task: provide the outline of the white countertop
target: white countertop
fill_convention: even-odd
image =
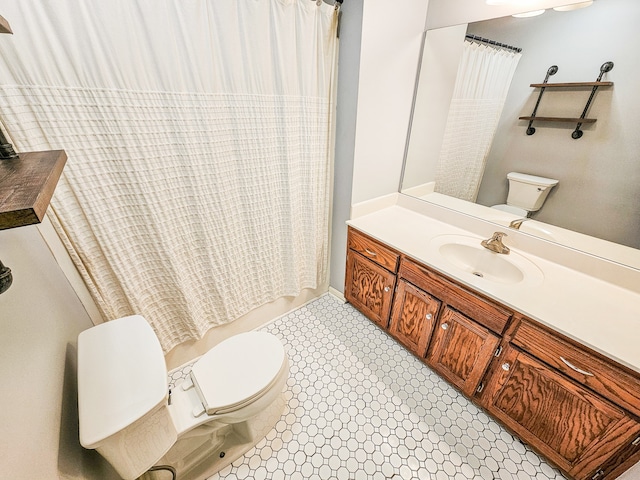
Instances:
[[[348,224],[405,254],[518,311],[566,335],[616,361],[640,373],[640,294],[637,290],[625,287],[548,259],[545,253],[557,247],[549,248],[546,242],[538,240],[540,248],[536,251],[536,241],[518,237],[518,232],[507,230],[510,238],[504,240],[505,245],[534,263],[542,271],[544,279],[538,282],[507,284],[489,281],[458,269],[440,255],[431,240],[440,235],[450,234],[489,238],[496,225],[487,224],[485,231],[471,231],[449,224],[423,213],[395,204],[349,220]],[[597,266],[584,269],[590,273],[599,271]],[[580,255],[575,252],[567,252],[568,257]],[[556,250],[550,257],[554,259],[559,255]],[[585,254],[585,264],[592,260]]]

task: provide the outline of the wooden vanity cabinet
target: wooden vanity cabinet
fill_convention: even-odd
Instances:
[[[398,266],[399,254],[369,237],[349,227],[348,236],[347,261],[344,293],[346,300],[381,327],[387,329],[396,282],[396,274]]]
[[[640,460],[640,375],[552,329],[511,310],[455,281],[355,230],[349,229],[345,298],[447,380],[536,450],[554,463],[573,480],[612,480]]]
[[[616,453],[628,449],[633,455],[633,443],[640,444],[636,439],[640,436],[640,423],[621,408],[582,385],[574,381],[525,352],[509,344],[502,354],[483,392],[483,405],[488,412],[573,478],[578,479],[600,479],[611,478],[603,468]]]

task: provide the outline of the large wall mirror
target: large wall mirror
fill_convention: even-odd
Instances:
[[[464,19],[463,23],[439,25],[426,31],[406,152],[400,192],[492,221],[504,228],[520,216],[491,207],[507,203],[509,171],[557,180],[540,210],[530,213],[520,227],[522,232],[563,244],[640,269],[640,66],[636,31],[640,13],[640,3],[636,0],[594,0],[590,6],[569,11],[549,9],[539,16],[489,18],[485,4],[481,22]],[[613,82],[613,86],[598,89],[585,116],[597,122],[582,125],[582,138],[572,138],[576,123],[534,122],[535,134],[527,135],[528,122],[518,117],[531,115],[541,91],[529,85],[543,82],[550,67],[556,65],[558,70],[548,82],[594,82],[599,75],[601,66],[610,60],[615,68],[603,75],[602,80]],[[499,100],[470,100],[459,94],[460,82],[467,81],[466,90],[482,87],[469,84],[469,60],[464,46],[466,34],[522,49],[506,66],[499,62],[497,78],[490,72],[483,83],[493,85],[507,79]],[[537,110],[537,116],[580,117],[592,92],[592,87],[546,88]],[[430,0],[429,16],[451,0]],[[446,182],[463,185],[464,193],[445,187]],[[454,0],[462,12],[466,0]],[[476,44],[486,46],[486,42],[472,41]],[[470,163],[470,157],[481,159]]]

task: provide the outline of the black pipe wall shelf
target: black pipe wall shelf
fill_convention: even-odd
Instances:
[[[558,72],[558,67],[554,65],[548,69],[546,77],[542,83],[529,84],[532,88],[540,88],[538,99],[530,116],[522,116],[518,119],[529,121],[528,127],[526,131],[527,135],[533,135],[536,130],[532,125],[534,121],[543,122],[570,123],[576,123],[577,125],[571,135],[573,139],[578,139],[583,136],[582,125],[595,123],[597,119],[585,117],[599,87],[608,87],[613,86],[613,82],[601,81],[604,74],[612,70],[614,65],[613,62],[606,62],[601,66],[599,75],[596,81],[590,82],[548,83],[548,78]],[[547,88],[567,89],[586,88],[591,88],[591,93],[580,117],[543,117],[535,116],[543,95]]]
[[[62,150],[20,153],[19,158],[7,159],[0,159],[0,230],[7,229],[40,223],[43,219],[62,171],[67,159],[66,153]]]

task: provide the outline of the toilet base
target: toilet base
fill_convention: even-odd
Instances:
[[[214,421],[199,426],[179,437],[177,441],[166,454],[155,465],[169,465],[176,469],[178,480],[204,480],[221,470],[250,450],[274,428],[284,411],[286,402],[282,393],[270,406],[253,417],[243,422],[231,424],[226,424]],[[165,471],[148,472],[141,476],[139,480],[167,480],[171,478],[170,474]]]

